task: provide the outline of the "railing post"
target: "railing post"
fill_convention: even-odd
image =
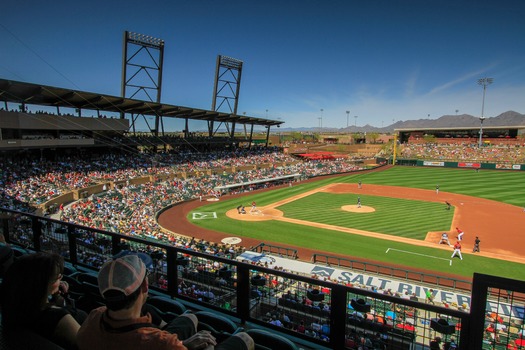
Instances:
[[[42,233],[42,225],[38,218],[39,217],[33,216],[31,217],[32,227],[33,239],[34,247],[35,251],[41,251],[41,240],[40,240]]]
[[[168,289],[167,291],[170,296],[178,295],[177,293],[178,289],[179,273],[177,261],[177,251],[173,248],[169,248],[166,252],[167,273],[168,285]]]
[[[343,286],[339,285],[333,285],[331,292],[330,331],[330,341],[333,349],[339,350],[340,349],[345,349],[345,331],[346,325],[347,295],[345,290]]]
[[[250,308],[250,271],[249,267],[242,265],[237,265],[237,287],[236,291],[237,303],[237,310],[238,316],[243,324],[248,320],[249,316]]]
[[[485,326],[485,314],[488,296],[488,283],[486,283],[484,276],[474,272],[472,287],[470,321],[467,333],[462,326],[461,341],[461,345],[464,340],[468,342],[470,338],[470,348],[477,348],[481,349]]]
[[[111,235],[112,247],[112,254],[115,255],[119,253],[120,251],[120,245],[121,241],[120,237]]]
[[[10,241],[9,230],[9,218],[8,214],[6,214],[2,213],[2,231],[6,241],[8,242]]]
[[[75,227],[72,225],[68,225],[67,235],[68,239],[69,253],[69,257],[70,259],[72,264],[75,265],[78,263],[77,248],[75,232]]]

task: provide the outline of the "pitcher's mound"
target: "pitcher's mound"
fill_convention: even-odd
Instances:
[[[255,212],[250,212],[249,208],[245,214],[239,214],[237,209],[232,209],[226,212],[226,216],[233,219],[245,221],[262,221],[271,220],[276,217],[283,217],[283,212],[279,210],[275,209],[270,209],[258,208]]]
[[[346,205],[341,207],[341,209],[345,211],[359,213],[364,213],[375,212],[375,210],[373,207],[365,206],[358,207],[357,205]]]

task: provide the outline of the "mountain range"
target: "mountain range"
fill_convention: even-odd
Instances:
[[[416,120],[398,121],[388,126],[380,128],[369,125],[359,126],[351,126],[343,128],[318,128],[313,127],[307,128],[280,128],[281,132],[345,132],[351,133],[360,132],[370,132],[385,133],[392,132],[396,129],[407,128],[443,128],[466,127],[480,127],[480,118],[466,114],[460,115],[445,115],[437,119],[422,119]],[[492,126],[523,126],[525,129],[525,115],[514,111],[507,111],[495,117],[488,117],[484,119],[483,126],[491,127]]]

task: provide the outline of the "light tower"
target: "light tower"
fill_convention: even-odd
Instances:
[[[482,78],[477,81],[477,83],[483,87],[482,109],[481,113],[480,120],[479,145],[480,149],[482,146],[483,124],[483,122],[485,118],[484,115],[484,105],[486,89],[488,85],[492,84],[494,79],[492,78]]]

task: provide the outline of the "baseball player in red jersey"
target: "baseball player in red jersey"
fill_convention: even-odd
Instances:
[[[457,237],[458,241],[462,241],[462,236],[464,235],[464,231],[463,231],[457,227],[456,228],[458,235]]]
[[[459,241],[454,245],[454,250],[452,255],[451,258],[454,258],[457,254],[460,258],[460,260],[462,260],[461,247],[461,245]]]

